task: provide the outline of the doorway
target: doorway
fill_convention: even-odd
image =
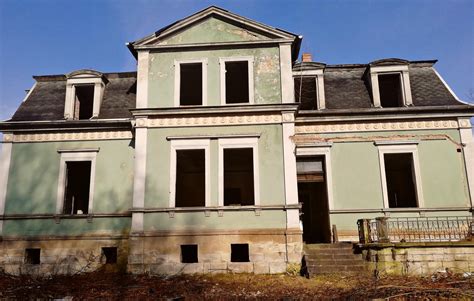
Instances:
[[[297,157],[298,193],[299,201],[302,205],[302,214],[301,219],[303,223],[303,241],[308,244],[311,243],[331,243],[330,221],[327,188],[327,180],[324,156],[311,156],[309,157]]]

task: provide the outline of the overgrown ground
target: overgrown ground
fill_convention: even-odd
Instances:
[[[164,277],[138,276],[100,272],[95,273],[72,276],[58,276],[47,278],[37,278],[25,276],[16,277],[5,275],[0,275],[0,299],[54,299],[59,298],[116,300],[114,299],[144,300],[175,299],[179,300],[238,299],[296,300],[309,299],[349,299],[354,300],[363,299],[386,298],[390,300],[411,300],[415,299],[430,300],[474,300],[474,279],[453,275],[438,275],[426,277],[381,276],[376,280],[373,275],[365,274],[343,276],[329,275],[307,279],[299,276],[279,275],[227,274]]]

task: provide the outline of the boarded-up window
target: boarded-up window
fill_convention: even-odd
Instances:
[[[378,79],[380,99],[380,103],[382,107],[399,107],[403,104],[403,100],[400,74],[382,74],[378,75]]]
[[[74,115],[74,119],[90,119],[93,115],[94,93],[94,85],[79,85],[75,87],[75,92]]]
[[[394,154],[385,154],[384,157],[385,170],[389,207],[392,208],[398,208],[417,207],[415,180],[413,169],[413,155],[410,153],[398,153]]]
[[[177,207],[198,207],[205,206],[205,193],[206,189],[205,184],[205,149],[197,149],[195,150],[177,150],[176,153],[177,164],[176,169],[176,182],[175,205]]]
[[[242,103],[249,103],[249,88],[248,61],[231,61],[229,62],[225,62],[225,90],[226,102],[227,104]]]
[[[224,206],[237,205],[254,205],[255,200],[254,197],[254,183],[253,152],[253,148],[229,148],[224,150]]]
[[[186,63],[184,64],[180,64],[180,105],[202,105],[202,63]]]
[[[91,161],[71,161],[66,163],[66,187],[64,205],[63,214],[87,214],[89,205],[90,180],[91,174]]]
[[[300,110],[313,110],[317,109],[317,79],[314,77],[294,77],[295,91],[295,101],[300,103]]]

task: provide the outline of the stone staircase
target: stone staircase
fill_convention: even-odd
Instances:
[[[306,244],[304,247],[304,253],[303,268],[306,268],[305,273],[310,276],[321,274],[333,274],[356,273],[368,271],[369,264],[363,258],[361,254],[357,254],[353,247],[353,243],[334,243],[332,244]]]

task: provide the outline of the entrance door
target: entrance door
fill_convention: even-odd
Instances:
[[[324,156],[313,156],[297,158],[298,186],[298,190],[299,202],[303,203],[302,209],[303,235],[303,239],[305,243],[331,243],[331,238],[329,212],[325,166]]]

